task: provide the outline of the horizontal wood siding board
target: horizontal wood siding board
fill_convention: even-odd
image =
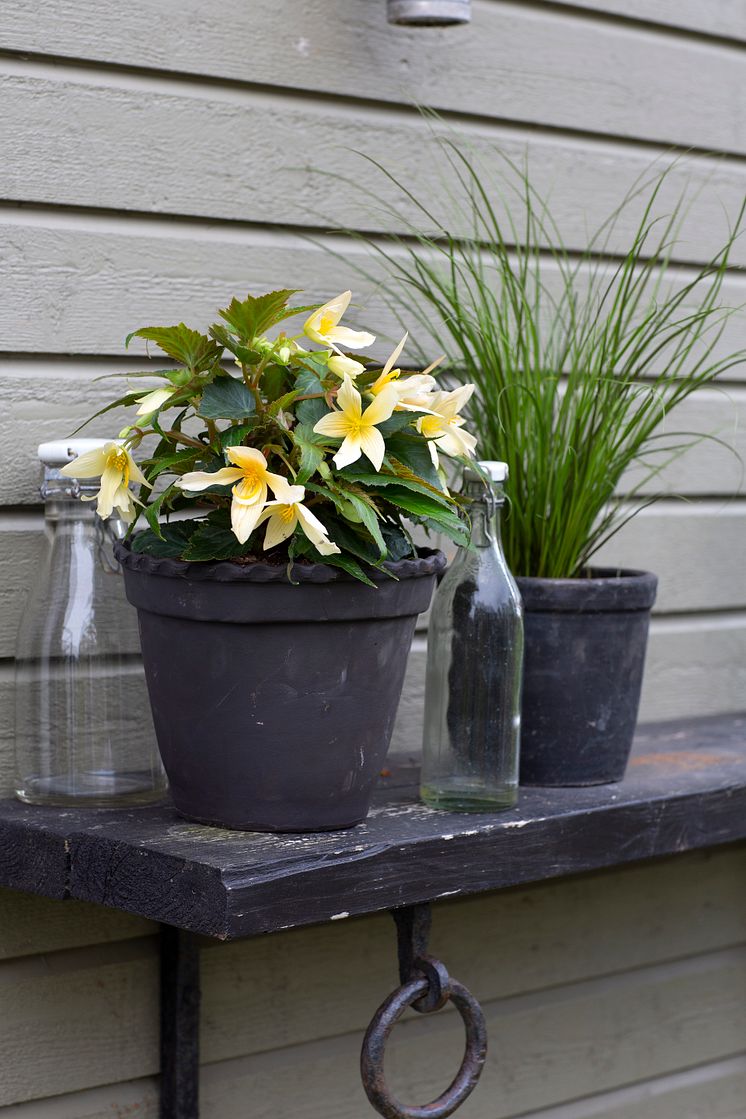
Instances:
[[[746,1093],[746,1058],[737,1056],[665,1076],[528,1115],[524,1111],[522,1119],[705,1119],[741,1119],[743,1098]],[[349,1119],[352,1112],[341,1103],[338,1112],[319,1115],[313,1099],[298,1099],[297,1077],[292,1070],[293,1053],[284,1053],[290,1075],[281,1078],[268,1069],[264,1074],[259,1060],[225,1062],[207,1067],[202,1078],[201,1113],[204,1119],[220,1119],[245,1113],[246,1099],[251,1097],[255,1108],[260,1094],[269,1092],[274,1098],[272,1119],[283,1119],[291,1115],[300,1119]],[[155,1077],[133,1081],[8,1107],[3,1119],[111,1119],[112,1115],[136,1114],[139,1119],[158,1119],[158,1087]],[[479,1092],[468,1104],[470,1119],[494,1119],[495,1113],[490,1098]]]
[[[143,919],[92,904],[68,899],[64,905],[50,899],[6,889],[0,889],[0,961],[66,949],[139,937],[155,931],[155,925]]]
[[[405,770],[381,791],[366,823],[345,833],[283,837],[225,832],[180,821],[170,807],[100,813],[71,808],[62,817],[52,809],[27,807],[12,801],[0,801],[0,835],[25,835],[31,847],[30,867],[36,867],[35,836],[46,846],[49,832],[70,855],[69,894],[224,939],[329,920],[437,897],[469,894],[736,840],[744,835],[746,783],[742,717],[642,728],[636,744],[646,764],[632,762],[625,782],[613,787],[555,791],[523,789],[518,807],[496,816],[466,817],[435,812],[416,802],[415,771]],[[672,751],[686,750],[683,766],[672,760]]]
[[[746,950],[740,943],[746,919],[738,890],[746,847],[668,860],[659,864],[512,891],[490,898],[448,902],[436,907],[432,947],[458,977],[475,991],[488,1013],[492,1043],[487,1085],[500,1076],[500,1093],[481,1088],[483,1107],[497,1100],[499,1117],[723,1057],[744,1045],[742,988]],[[378,917],[314,930],[296,931],[241,944],[211,947],[203,952],[202,1084],[235,1074],[234,1060],[261,1077],[253,1096],[266,1107],[291,1109],[294,1091],[283,1096],[284,1074],[271,1086],[271,1071],[297,1061],[300,1075],[290,1078],[301,1094],[304,1074],[313,1059],[339,1058],[338,1074],[349,1085],[357,1084],[357,1061],[349,1059],[374,1008],[396,981],[394,923]],[[127,943],[53,953],[44,961],[29,959],[0,964],[4,1012],[0,1025],[1,1050],[13,1058],[10,1076],[2,1079],[0,1098],[7,1103],[156,1072],[157,940],[149,937]],[[414,1076],[405,1098],[423,1098],[459,1050],[459,1028],[452,1007],[449,1013],[398,1037],[392,1051],[392,1077]],[[593,1043],[610,1030],[626,1050],[618,1060],[591,1059]],[[344,1097],[328,1096],[310,1082],[306,1107],[342,1106]],[[444,1058],[440,1073],[425,1055],[432,1045]],[[639,1056],[649,1030],[660,1035],[645,1058]],[[547,1058],[542,1078],[532,1075],[539,1051]],[[21,1045],[39,1057],[33,1061],[20,1059]],[[557,1029],[564,1015],[570,1025],[567,1031]],[[400,1053],[403,1038],[410,1062]]]
[[[0,384],[0,442],[15,449],[6,457],[4,482],[0,503],[15,506],[39,502],[39,468],[37,449],[40,440],[63,437],[75,430],[118,391],[118,382],[96,380],[95,366],[49,362],[32,369],[22,363],[0,362],[4,375]],[[686,453],[675,458],[643,486],[640,492],[651,496],[669,494],[724,498],[743,489],[743,462],[746,458],[746,387],[734,386],[727,388],[702,388],[672,411],[661,431],[667,438],[659,440],[662,446],[680,442],[679,433],[691,444]],[[94,420],[86,429],[85,435],[112,436],[132,414],[116,410]],[[633,467],[622,481],[619,492],[640,482],[642,467]],[[658,454],[648,460],[651,466],[664,463],[666,455]]]
[[[313,239],[278,229],[189,219],[177,223],[163,218],[93,213],[80,214],[46,208],[35,211],[0,205],[0,256],[11,280],[0,313],[0,353],[90,355],[94,360],[108,354],[133,361],[146,349],[138,340],[125,352],[124,336],[138,325],[186,320],[204,328],[233,294],[296,284],[305,290],[305,299],[326,299],[346,283],[355,290],[355,316],[374,328],[379,338],[371,353],[384,359],[389,353],[388,339],[399,339],[402,327],[381,295],[385,276],[374,253],[355,240],[324,233]],[[719,342],[712,338],[712,357],[723,358],[746,347],[746,279],[735,269],[724,280],[721,304],[737,309]],[[543,270],[548,292],[558,298],[562,285],[558,270],[547,259]],[[414,339],[429,358],[439,352],[438,343],[418,326]],[[695,268],[679,265],[671,274],[671,290],[694,280]],[[728,380],[746,379],[745,361],[727,371]],[[588,268],[579,268],[578,292],[582,293]],[[605,269],[596,263],[599,281]],[[665,355],[661,355],[658,368],[665,368]],[[411,344],[407,360],[415,360]],[[391,247],[398,258],[403,250]]]
[[[360,150],[416,183],[418,194],[442,196],[443,181],[450,182],[443,160],[434,161],[430,126],[416,114],[323,99],[288,99],[275,92],[240,90],[90,70],[79,71],[4,58],[0,67],[0,89],[4,110],[0,126],[0,143],[14,155],[0,166],[0,196],[9,200],[322,228],[345,226],[404,231],[416,211],[356,154]],[[674,153],[600,138],[558,136],[554,133],[479,122],[460,125],[487,176],[504,172],[501,152],[522,164],[528,147],[534,189],[551,196],[563,239],[569,248],[584,248],[589,231],[609,216],[639,176],[675,164],[658,204],[664,213],[689,183],[694,194],[680,249],[684,260],[707,259],[715,250],[742,199],[744,175],[742,162],[695,156],[677,162]],[[632,205],[625,224],[606,249],[613,253],[628,245],[631,231],[643,210]],[[345,176],[374,185],[373,199],[366,199],[350,188]],[[158,136],[157,159],[141,131],[146,119],[149,136]],[[380,208],[379,201],[397,206],[403,220]],[[218,152],[230,152],[228,159],[215,159]],[[729,89],[721,74],[717,88]],[[577,205],[580,191],[586,205]]]
[[[589,15],[617,17],[621,20],[633,20],[665,26],[684,31],[691,31],[739,43],[746,41],[746,12],[740,0],[639,0],[555,0],[542,0],[556,8],[559,14],[566,8],[576,14],[578,9],[585,9]]]
[[[727,46],[645,31],[629,25],[586,18],[582,12],[476,0],[472,25],[459,31],[391,28],[371,0],[310,0],[302,5],[246,5],[230,0],[216,13],[191,5],[140,0],[113,18],[102,0],[91,6],[79,0],[62,21],[52,0],[46,0],[34,21],[25,20],[21,0],[4,5],[0,30],[5,48],[167,71],[178,71],[240,83],[286,86],[349,98],[422,104],[447,111],[655,141],[744,153],[743,58]],[[96,34],[105,19],[107,35]]]

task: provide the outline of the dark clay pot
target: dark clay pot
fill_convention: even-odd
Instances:
[[[524,785],[579,786],[618,782],[624,777],[637,721],[651,608],[656,596],[657,576],[644,572],[591,569],[591,578],[563,579],[517,578],[524,605],[525,655],[521,742],[520,781]]]
[[[440,552],[422,552],[420,558],[388,564],[398,582],[376,572],[377,589],[371,588],[324,564],[294,567],[298,585],[289,584],[284,568],[266,564],[192,563],[137,554],[120,545],[127,597],[138,611],[143,658],[158,743],[177,810],[188,819],[229,828],[263,831],[328,830],[353,826],[367,816],[371,794],[389,746],[417,615],[427,608],[445,559]]]

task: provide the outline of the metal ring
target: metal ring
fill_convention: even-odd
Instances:
[[[383,1062],[385,1046],[392,1029],[407,1009],[428,993],[428,981],[425,977],[414,979],[394,991],[378,1009],[365,1035],[361,1055],[361,1069],[363,1084],[370,1103],[386,1119],[444,1119],[452,1114],[468,1097],[476,1086],[486,1060],[487,1042],[486,1025],[481,1007],[468,990],[454,979],[450,981],[449,997],[457,1008],[464,1023],[466,1034],[465,1054],[457,1074],[447,1089],[436,1100],[422,1106],[403,1104],[389,1093],[384,1076]]]

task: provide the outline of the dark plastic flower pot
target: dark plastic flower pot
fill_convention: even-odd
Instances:
[[[177,810],[188,819],[229,828],[263,831],[314,831],[349,827],[365,819],[374,785],[388,750],[417,615],[428,607],[438,574],[446,564],[440,552],[423,552],[420,558],[389,564],[398,581],[376,574],[376,590],[327,565],[295,566],[298,585],[289,584],[284,567],[219,563],[194,564],[137,554],[119,547],[128,599],[138,610],[142,649],[157,739]]]
[[[525,654],[521,741],[520,780],[524,785],[579,786],[618,782],[624,777],[637,721],[651,609],[657,592],[657,576],[645,572],[592,569],[590,578],[558,579],[517,578],[524,604]]]

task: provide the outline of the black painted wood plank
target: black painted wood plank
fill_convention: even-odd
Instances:
[[[367,823],[345,832],[282,836],[224,831],[182,821],[169,806],[121,811],[33,808],[10,801],[0,802],[0,841],[13,834],[10,862],[0,854],[0,883],[60,897],[65,893],[150,917],[185,929],[222,938],[246,936],[447,896],[471,894],[746,838],[746,716],[700,720],[641,729],[627,778],[620,785],[580,789],[522,789],[518,807],[496,815],[439,813],[417,803],[415,767],[404,758],[383,782]],[[59,849],[68,852],[63,864],[53,856]]]

